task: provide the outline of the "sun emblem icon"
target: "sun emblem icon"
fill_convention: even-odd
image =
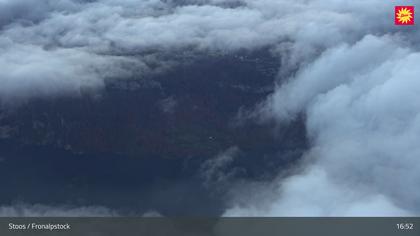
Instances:
[[[414,6],[396,6],[395,9],[395,24],[398,25],[414,25]]]

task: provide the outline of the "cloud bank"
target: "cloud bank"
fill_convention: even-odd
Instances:
[[[302,164],[293,175],[287,178],[280,178],[270,183],[258,183],[248,184],[259,194],[254,194],[244,191],[237,194],[229,210],[225,214],[231,216],[243,215],[250,216],[403,216],[420,215],[420,193],[414,186],[420,185],[420,165],[418,159],[420,152],[418,147],[420,108],[418,101],[420,92],[419,69],[416,65],[420,59],[420,54],[415,46],[416,40],[411,33],[400,32],[375,35],[360,29],[366,36],[354,42],[340,41],[335,45],[324,50],[309,63],[299,67],[296,73],[286,82],[281,84],[258,112],[264,119],[272,118],[284,123],[296,118],[300,114],[305,114],[307,133],[312,146],[305,155]],[[246,193],[253,195],[245,198]]]
[[[242,49],[253,50],[262,47],[272,47],[284,57],[282,70],[289,72],[324,49],[342,42],[353,42],[362,37],[365,32],[376,33],[386,32],[390,22],[391,12],[387,12],[387,5],[379,1],[354,1],[350,4],[340,1],[300,1],[246,0],[240,1],[218,0],[164,1],[152,0],[138,1],[132,0],[126,1],[104,0],[97,1],[77,0],[0,0],[0,64],[3,69],[0,73],[0,79],[3,85],[0,90],[0,98],[28,97],[66,93],[77,93],[84,88],[102,88],[104,80],[112,78],[144,78],[155,70],[160,70],[172,65],[177,54],[191,54],[210,51],[224,53]]]

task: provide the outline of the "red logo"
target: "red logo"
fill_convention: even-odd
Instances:
[[[414,6],[396,6],[395,9],[395,25],[414,25],[414,17],[415,15]]]

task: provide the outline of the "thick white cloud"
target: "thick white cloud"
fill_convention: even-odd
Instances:
[[[306,155],[303,170],[286,179],[278,179],[263,190],[270,196],[269,201],[258,197],[247,202],[252,207],[242,207],[238,205],[227,211],[226,215],[268,215],[361,216],[420,215],[420,192],[413,186],[420,186],[420,149],[418,145],[420,138],[420,79],[420,68],[416,65],[420,60],[420,54],[401,45],[400,39],[387,36],[378,37],[368,36],[353,45],[341,45],[327,51],[311,64],[299,71],[294,79],[278,88],[268,104],[273,115],[282,120],[287,120],[297,113],[302,112],[306,114],[306,127],[312,146]]]
[[[391,24],[393,5],[416,3],[410,2],[381,3],[377,1],[357,1],[347,2],[337,1],[298,1],[299,12],[303,12],[303,20],[318,8],[321,12],[320,16],[337,15],[341,17],[345,14],[353,19],[347,26],[335,28],[333,22],[326,28],[322,21],[313,21],[307,24],[306,32],[300,31],[295,32],[295,41],[284,48],[289,51],[286,63],[286,72],[296,71],[292,77],[278,86],[275,92],[257,113],[264,118],[274,118],[280,122],[287,122],[301,114],[305,114],[307,132],[311,147],[304,156],[302,162],[291,177],[285,178],[279,177],[275,181],[266,183],[250,183],[246,186],[241,186],[232,200],[232,207],[226,211],[225,215],[260,216],[397,216],[420,215],[420,192],[413,186],[420,186],[420,166],[418,159],[420,152],[417,143],[419,139],[420,95],[419,67],[420,55],[418,48],[417,26],[406,28],[397,28]],[[286,7],[285,2],[264,1],[276,9],[277,4]],[[325,31],[336,29],[329,33]]]
[[[0,86],[0,97],[5,104],[14,100],[37,95],[48,95],[79,94],[81,88],[88,89],[94,89],[103,87],[103,79],[128,75],[130,74],[122,69],[124,65],[130,65],[141,69],[141,64],[128,58],[121,58],[113,56],[99,56],[82,50],[69,48],[60,48],[48,50],[36,45],[17,44],[7,39],[0,38],[0,67],[4,69],[0,71],[1,88]]]
[[[194,50],[215,50],[225,52],[240,49],[254,49],[265,46],[276,47],[278,52],[283,55],[284,65],[282,69],[287,72],[315,56],[322,50],[342,42],[353,42],[361,38],[365,32],[382,33],[389,30],[393,11],[387,11],[392,4],[377,0],[347,2],[342,0],[312,1],[237,0],[185,1],[182,5],[176,1],[147,0],[143,1],[123,1],[107,0],[93,1],[71,0],[41,0],[37,1],[9,0],[1,0],[0,5],[0,34],[1,48],[0,61],[6,61],[13,56],[13,62],[5,63],[0,72],[0,82],[6,81],[13,94],[30,97],[40,93],[60,93],[65,86],[72,90],[95,83],[100,85],[107,73],[102,73],[103,68],[115,69],[114,73],[124,77],[121,69],[140,78],[148,74],[147,64],[152,63],[164,68],[172,64],[166,61],[146,54],[151,51],[168,53],[183,49]],[[25,75],[25,83],[9,75],[21,73],[21,66],[25,69],[40,67],[33,76]],[[120,67],[109,54],[130,60],[137,59],[138,65]],[[0,90],[0,97],[10,97],[7,86]],[[29,85],[34,91],[27,91],[28,81],[35,81]],[[75,63],[75,58],[81,58],[80,63]],[[58,72],[59,68],[63,68],[63,72]],[[14,43],[5,44],[6,40]],[[91,73],[97,70],[101,73]],[[23,89],[17,89],[22,85]]]
[[[297,73],[296,78],[286,84],[279,87],[277,91],[269,100],[269,107],[274,109],[273,114],[282,120],[291,118],[306,107],[317,96],[321,93],[324,93],[342,84],[353,80],[355,76],[360,76],[389,60],[391,56],[398,58],[404,55],[410,51],[395,47],[395,45],[390,45],[391,38],[385,36],[382,41],[370,36],[353,46],[346,44],[341,44],[335,47],[326,50],[315,62],[300,69]]]
[[[324,170],[314,166],[302,174],[294,176],[277,182],[258,190],[262,191],[258,197],[249,198],[245,201],[239,199],[243,205],[236,205],[224,213],[227,216],[408,216],[412,214],[408,211],[399,208],[383,194],[371,194],[366,191],[353,190],[350,186],[335,182]],[[246,192],[243,194],[251,194]]]

